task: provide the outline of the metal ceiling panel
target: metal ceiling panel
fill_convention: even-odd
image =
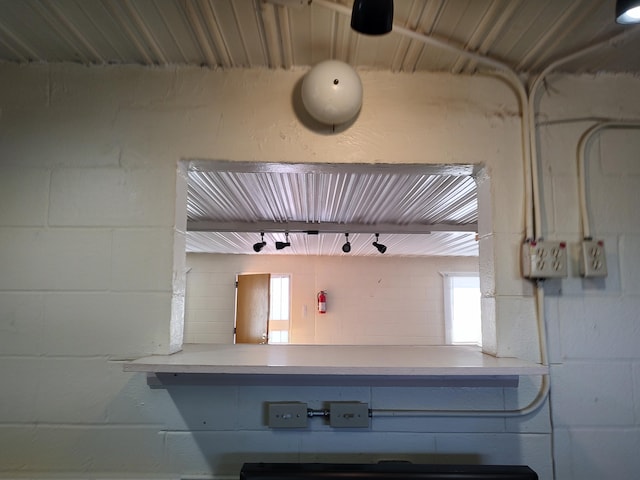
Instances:
[[[234,170],[197,168],[189,170],[187,208],[188,229],[187,244],[189,252],[230,253],[253,253],[252,245],[260,240],[259,232],[265,232],[265,240],[272,247],[264,249],[260,254],[341,255],[346,232],[352,245],[351,255],[371,255],[379,253],[371,245],[375,233],[381,233],[380,242],[388,246],[387,255],[417,256],[421,255],[464,256],[479,254],[476,239],[478,211],[477,192],[471,166],[458,168],[465,173],[420,173],[406,169],[394,172],[389,169],[350,165],[344,166],[334,165],[324,171],[313,171],[320,166],[298,171],[293,166],[281,171],[247,171],[247,167]],[[287,232],[292,246],[279,251],[273,248],[275,241],[284,241]]]
[[[446,224],[457,225],[477,222],[477,201],[475,181],[470,176],[440,175],[426,175],[330,173],[308,174],[280,173],[208,172],[190,171],[189,176],[189,189],[187,209],[188,221],[196,221],[253,223],[266,221],[281,224],[290,222],[350,224],[354,223],[367,225],[386,224]]]
[[[330,57],[346,61],[357,67],[397,71],[429,71],[472,72],[480,66],[461,55],[430,46],[396,32],[380,37],[359,35],[349,28],[350,1],[336,0],[86,0],[2,0],[0,4],[0,61],[23,63],[34,62],[71,62],[85,64],[202,65],[217,68],[288,68],[313,65]],[[561,66],[565,71],[580,72],[606,71],[640,73],[640,58],[637,54],[638,26],[621,26],[614,22],[615,0],[401,0],[395,2],[395,24],[421,34],[433,36],[458,47],[506,63],[519,73],[538,72],[551,62],[596,43],[603,42],[602,49],[596,49],[574,62]],[[607,40],[627,31],[626,41],[614,41],[613,49]]]

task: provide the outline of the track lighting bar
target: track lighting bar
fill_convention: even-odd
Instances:
[[[187,230],[195,232],[266,232],[275,233],[285,231],[292,233],[306,233],[312,235],[322,233],[331,233],[342,234],[346,231],[353,233],[413,234],[427,234],[433,232],[477,232],[477,223],[459,225],[439,224],[410,224],[406,225],[384,224],[369,225],[363,224],[321,223],[291,222],[284,223],[264,222],[224,222],[202,221],[187,221]]]

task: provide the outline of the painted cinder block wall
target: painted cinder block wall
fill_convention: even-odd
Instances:
[[[640,439],[640,348],[640,320],[638,315],[640,284],[638,273],[640,265],[640,213],[638,209],[640,130],[633,129],[608,129],[595,136],[586,156],[588,201],[592,236],[605,241],[609,273],[605,280],[581,279],[577,273],[575,244],[571,246],[574,261],[570,278],[548,286],[545,305],[549,326],[555,455],[557,478],[634,478],[638,476]],[[541,169],[544,174],[545,228],[557,238],[565,238],[572,242],[579,240],[580,223],[577,199],[578,187],[575,176],[577,144],[584,133],[597,122],[594,118],[636,121],[640,118],[637,77],[599,75],[576,78],[557,76],[550,77],[549,89],[541,99],[540,133]]]
[[[615,171],[592,181],[598,204],[594,229],[608,240],[610,275],[601,285],[586,284],[573,276],[551,287],[545,302],[551,349],[553,415],[547,404],[534,415],[519,419],[377,418],[367,431],[336,431],[317,421],[306,431],[271,431],[263,424],[264,401],[300,400],[315,408],[330,400],[362,400],[378,408],[515,408],[526,405],[536,393],[536,381],[524,378],[519,389],[319,387],[204,387],[148,388],[143,375],[123,373],[121,360],[170,350],[172,306],[180,304],[184,290],[172,272],[182,269],[179,252],[183,241],[182,225],[176,223],[176,199],[185,196],[176,186],[178,160],[192,158],[263,161],[459,163],[483,163],[491,181],[482,191],[490,205],[480,240],[486,310],[495,310],[494,352],[536,358],[534,301],[530,284],[520,279],[517,253],[523,230],[523,189],[518,106],[512,92],[503,82],[488,77],[362,72],[366,100],[360,117],[349,129],[333,134],[308,128],[300,119],[294,92],[304,71],[222,71],[55,65],[0,66],[0,408],[0,475],[5,476],[97,478],[219,476],[234,477],[244,461],[375,461],[392,458],[424,462],[521,463],[530,465],[544,478],[567,478],[633,478],[639,467],[640,359],[633,346],[640,338],[636,320],[640,253],[637,248],[636,168],[630,158],[637,149],[615,143],[608,155]],[[576,142],[593,117],[637,118],[640,108],[637,77],[558,77],[541,99],[540,147],[547,237],[578,241],[577,207],[574,164]]]

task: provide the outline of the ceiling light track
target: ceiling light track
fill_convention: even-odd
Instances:
[[[477,223],[457,224],[408,224],[404,225],[392,224],[355,224],[333,223],[329,222],[323,223],[289,222],[285,223],[264,222],[227,222],[205,221],[187,221],[187,230],[191,232],[237,232],[276,233],[284,231],[291,233],[305,233],[309,235],[317,235],[321,233],[329,233],[342,234],[346,231],[352,234],[357,233],[363,233],[372,234],[376,233],[397,234],[428,234],[434,232],[478,232]]]

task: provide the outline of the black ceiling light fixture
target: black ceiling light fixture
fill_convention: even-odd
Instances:
[[[349,253],[351,250],[351,245],[349,241],[349,234],[347,233],[345,233],[345,238],[346,240],[342,247],[342,251],[345,253]]]
[[[285,242],[276,241],[275,245],[277,250],[281,250],[291,245],[289,241],[288,232],[285,232]]]
[[[261,237],[261,241],[254,244],[253,246],[253,250],[257,253],[258,253],[266,246],[266,242],[264,240],[264,232],[262,232],[260,233]]]
[[[378,242],[379,238],[379,234],[377,233],[375,233],[376,240],[371,244],[379,251],[379,253],[383,254],[386,252],[387,248],[385,245],[381,244]]]
[[[351,28],[360,33],[371,35],[382,35],[388,33],[392,30],[394,9],[393,0],[355,0],[353,5],[351,21]]]
[[[616,22],[620,24],[629,24],[640,23],[640,0],[617,0],[616,5]]]

